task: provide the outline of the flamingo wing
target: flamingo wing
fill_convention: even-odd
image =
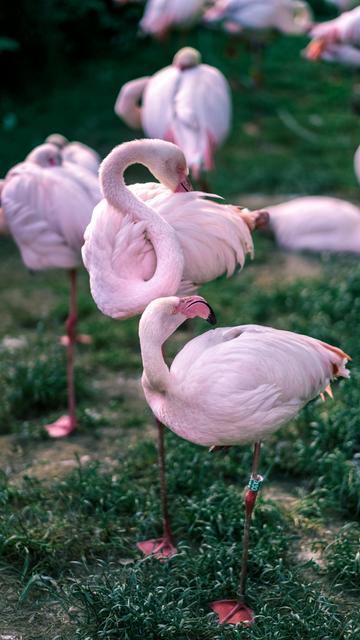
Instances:
[[[151,201],[151,206],[175,229],[185,260],[183,279],[196,285],[210,281],[224,274],[230,277],[238,266],[243,267],[247,253],[253,254],[253,245],[251,235],[248,227],[242,219],[238,209],[234,206],[220,204],[201,192],[178,193],[167,196],[164,191]]]
[[[351,203],[339,199],[317,196],[296,199],[269,208],[270,224],[280,245],[291,250],[335,251],[353,251],[360,252],[360,209]]]
[[[29,269],[39,270],[49,268],[72,268],[79,263],[80,251],[83,241],[84,230],[90,219],[92,208],[84,194],[70,182],[60,181],[51,175],[51,169],[40,170],[35,167],[28,170],[19,170],[15,173],[8,174],[2,196],[2,203],[8,225],[20,250],[24,262]]]
[[[315,339],[302,335],[255,325],[245,325],[237,327],[217,329],[191,341],[176,357],[171,368],[172,382],[169,397],[174,393],[204,415],[203,426],[199,423],[198,430],[206,429],[211,442],[221,444],[233,444],[263,437],[291,419],[309,401],[325,390],[331,380],[337,376],[348,377],[349,373],[345,367],[349,357],[339,349]]]

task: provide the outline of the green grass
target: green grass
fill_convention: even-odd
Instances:
[[[90,297],[86,272],[79,277],[79,330],[92,334],[93,345],[78,348],[76,373],[80,423],[79,434],[66,443],[48,441],[41,426],[65,411],[65,351],[57,344],[67,313],[68,286],[64,272],[51,272],[30,276],[23,267],[11,239],[0,237],[0,291],[2,310],[0,325],[0,381],[2,397],[0,408],[0,459],[3,470],[0,486],[0,596],[0,631],[14,628],[35,640],[101,639],[192,640],[215,639],[352,640],[360,636],[360,620],[356,603],[359,593],[360,430],[359,405],[359,354],[360,269],[357,258],[324,256],[306,260],[313,277],[302,272],[305,258],[294,266],[268,237],[256,237],[256,261],[247,264],[241,276],[209,284],[201,290],[215,309],[220,325],[258,322],[305,333],[340,346],[353,357],[351,379],[334,386],[335,401],[315,401],[264,445],[261,468],[267,479],[253,520],[249,580],[249,600],[259,616],[252,630],[218,626],[207,605],[212,599],[235,596],[239,568],[243,517],[243,488],[250,472],[251,448],[243,447],[212,455],[170,434],[166,435],[172,519],[180,554],[167,563],[140,559],[134,542],[161,533],[155,440],[150,413],[136,384],[141,372],[136,319],[118,323],[101,315]],[[349,109],[353,83],[347,70],[323,64],[313,66],[298,55],[306,40],[278,38],[268,47],[264,67],[264,86],[256,91],[248,84],[249,54],[242,50],[238,59],[224,58],[225,38],[212,32],[195,31],[188,42],[201,48],[205,62],[216,65],[242,85],[234,95],[234,129],[217,159],[218,170],[211,175],[212,188],[230,200],[244,193],[337,193],[356,200],[358,191],[351,158],[359,140],[359,120]],[[16,113],[17,127],[3,131],[0,168],[4,172],[54,129],[89,143],[105,154],[112,146],[133,136],[111,111],[122,82],[152,72],[168,63],[182,40],[179,35],[162,45],[146,41],[125,61],[108,58],[90,62],[47,92],[46,87],[27,105],[7,96],[1,114]],[[208,328],[200,321],[194,321],[187,333],[179,331],[167,348],[171,357],[191,337]],[[299,553],[303,545],[321,553],[321,561],[303,559]],[[287,125],[289,113],[306,133],[297,133]],[[6,346],[8,337],[20,339],[16,347]],[[20,618],[35,620],[31,632]],[[131,177],[144,177],[146,172],[135,169]]]

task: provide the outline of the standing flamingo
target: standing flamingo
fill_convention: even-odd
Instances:
[[[82,250],[84,264],[89,272],[91,292],[97,305],[103,313],[114,318],[123,319],[142,313],[149,302],[164,295],[171,295],[179,291],[192,292],[199,286],[225,273],[230,277],[238,266],[243,267],[246,253],[252,252],[253,247],[250,229],[267,221],[266,212],[242,212],[236,207],[221,204],[208,199],[203,193],[189,191],[186,160],[181,150],[173,144],[165,141],[144,139],[125,143],[116,147],[104,160],[100,169],[100,181],[104,198],[97,206],[85,234],[85,243]],[[176,552],[167,516],[164,458],[163,427],[159,422],[159,444],[160,478],[164,526],[164,533],[161,538],[139,543],[140,549],[146,554],[154,552],[158,558],[171,556]],[[161,183],[149,183],[126,186],[123,175],[127,167],[135,163],[144,164]]]
[[[292,251],[339,252],[347,252],[360,253],[360,211],[359,207],[349,202],[335,198],[320,196],[299,197],[277,205],[266,208],[269,214],[269,226],[274,233],[278,244],[284,248]]]
[[[66,322],[67,340],[68,413],[45,427],[50,437],[63,437],[69,435],[77,426],[74,384],[74,349],[76,340],[82,341],[82,337],[76,334],[77,317],[76,306],[76,269],[79,264],[84,231],[90,220],[95,202],[81,185],[61,168],[62,162],[61,152],[51,144],[38,146],[31,155],[31,159],[17,165],[7,173],[1,195],[1,202],[7,224],[20,251],[24,263],[30,270],[39,271],[54,268],[61,268],[69,270],[70,280],[70,294],[69,315]]]
[[[63,160],[79,165],[83,167],[97,176],[100,163],[100,155],[89,146],[77,141],[69,142],[66,137],[61,134],[55,133],[50,135],[46,138],[45,143],[50,143],[56,145],[62,152]]]
[[[158,39],[163,39],[169,32],[172,28],[186,28],[192,25],[200,16],[205,4],[205,0],[175,0],[147,0],[143,17],[140,22],[140,28],[143,33],[150,35]]]
[[[178,51],[173,60],[173,64],[159,71],[151,78],[142,78],[126,83],[119,93],[115,106],[115,112],[130,126],[136,128],[142,126],[146,135],[151,138],[159,138],[173,142],[179,146],[184,153],[189,167],[194,177],[198,178],[202,170],[207,171],[213,169],[213,158],[215,149],[223,142],[229,131],[231,119],[231,95],[230,88],[223,74],[215,68],[206,64],[201,64],[201,57],[198,51],[189,46]],[[142,97],[142,108],[139,107],[139,102]]]
[[[256,325],[249,325],[221,328],[206,332],[188,342],[175,358],[170,369],[164,359],[162,349],[165,342],[184,321],[190,318],[200,317],[214,324],[216,320],[210,305],[200,296],[179,297],[173,296],[152,301],[140,319],[139,333],[143,367],[142,384],[146,399],[156,418],[182,438],[199,445],[210,447],[232,446],[251,442],[255,443],[252,471],[245,497],[245,517],[242,566],[238,599],[213,602],[210,606],[218,614],[220,623],[253,623],[254,613],[245,603],[250,521],[258,491],[263,480],[258,471],[261,441],[293,418],[308,402],[324,392],[331,394],[330,382],[333,378],[350,376],[346,366],[349,357],[338,348],[304,335]]]

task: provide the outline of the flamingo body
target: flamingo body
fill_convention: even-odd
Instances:
[[[326,45],[338,42],[339,43],[355,46],[360,46],[360,7],[357,7],[350,11],[346,11],[336,18],[316,25],[312,29],[310,34],[313,39],[323,41]]]
[[[205,446],[226,446],[258,441],[266,437],[295,416],[303,406],[325,390],[333,378],[339,376],[348,377],[349,373],[345,368],[348,356],[337,348],[307,336],[255,325],[220,328],[207,332],[188,342],[176,357],[169,370],[163,359],[161,349],[163,343],[186,318],[199,314],[196,309],[208,304],[196,295],[185,298],[170,297],[154,301],[147,307],[140,321],[139,332],[144,369],[142,383],[146,399],[156,417],[178,435],[197,444]]]
[[[341,252],[360,252],[360,211],[358,207],[346,201],[334,198],[317,196],[299,198],[277,205],[269,207],[270,225],[280,246],[290,250],[299,250]]]
[[[97,176],[100,163],[100,155],[89,146],[77,141],[69,142],[65,136],[56,133],[50,135],[46,138],[45,143],[50,143],[56,145],[62,152],[63,161],[67,161],[84,168]]]
[[[162,38],[171,28],[175,27],[179,28],[188,26],[195,21],[200,14],[204,4],[204,0],[186,0],[186,3],[182,0],[148,0],[145,9],[143,17],[140,23],[140,27],[143,32],[158,38]]]
[[[202,169],[209,170],[213,168],[213,156],[215,148],[224,141],[229,131],[231,119],[231,94],[229,86],[223,74],[215,68],[206,64],[200,64],[200,54],[194,49],[184,48],[175,56],[173,64],[161,70],[149,79],[141,78],[128,83],[122,88],[115,105],[116,112],[131,126],[139,126],[140,122],[146,135],[151,138],[158,138],[171,141],[178,145],[184,153],[189,167],[193,174],[198,177]],[[138,103],[142,95],[142,106],[140,111]]]
[[[232,32],[241,31],[245,29],[254,30],[264,30],[275,29],[282,32],[290,34],[297,34],[304,33],[309,27],[311,23],[311,12],[307,3],[299,0],[217,0],[214,6],[208,9],[204,17],[207,23],[222,21],[226,30]]]

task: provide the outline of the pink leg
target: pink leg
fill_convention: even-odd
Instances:
[[[55,438],[67,436],[74,431],[77,425],[76,416],[76,409],[74,385],[74,355],[76,340],[77,313],[76,308],[76,269],[70,270],[70,291],[69,314],[66,322],[67,340],[68,338],[67,349],[67,379],[68,401],[68,415],[61,416],[58,420],[46,426],[45,428],[50,436]]]
[[[164,426],[160,421],[156,420],[158,428],[158,447],[159,463],[160,489],[162,510],[163,522],[163,536],[159,538],[138,542],[137,547],[143,552],[145,556],[151,555],[160,560],[173,557],[177,552],[176,548],[174,545],[174,540],[170,525],[168,506],[166,482],[165,461],[164,438]]]
[[[239,597],[235,600],[221,600],[210,603],[210,607],[218,616],[220,624],[243,624],[248,626],[254,623],[254,611],[245,604],[248,559],[250,527],[252,513],[256,502],[258,492],[264,479],[257,472],[259,463],[261,443],[256,442],[254,448],[252,471],[250,479],[245,495],[245,516],[243,540],[243,545],[242,564],[239,585]]]

